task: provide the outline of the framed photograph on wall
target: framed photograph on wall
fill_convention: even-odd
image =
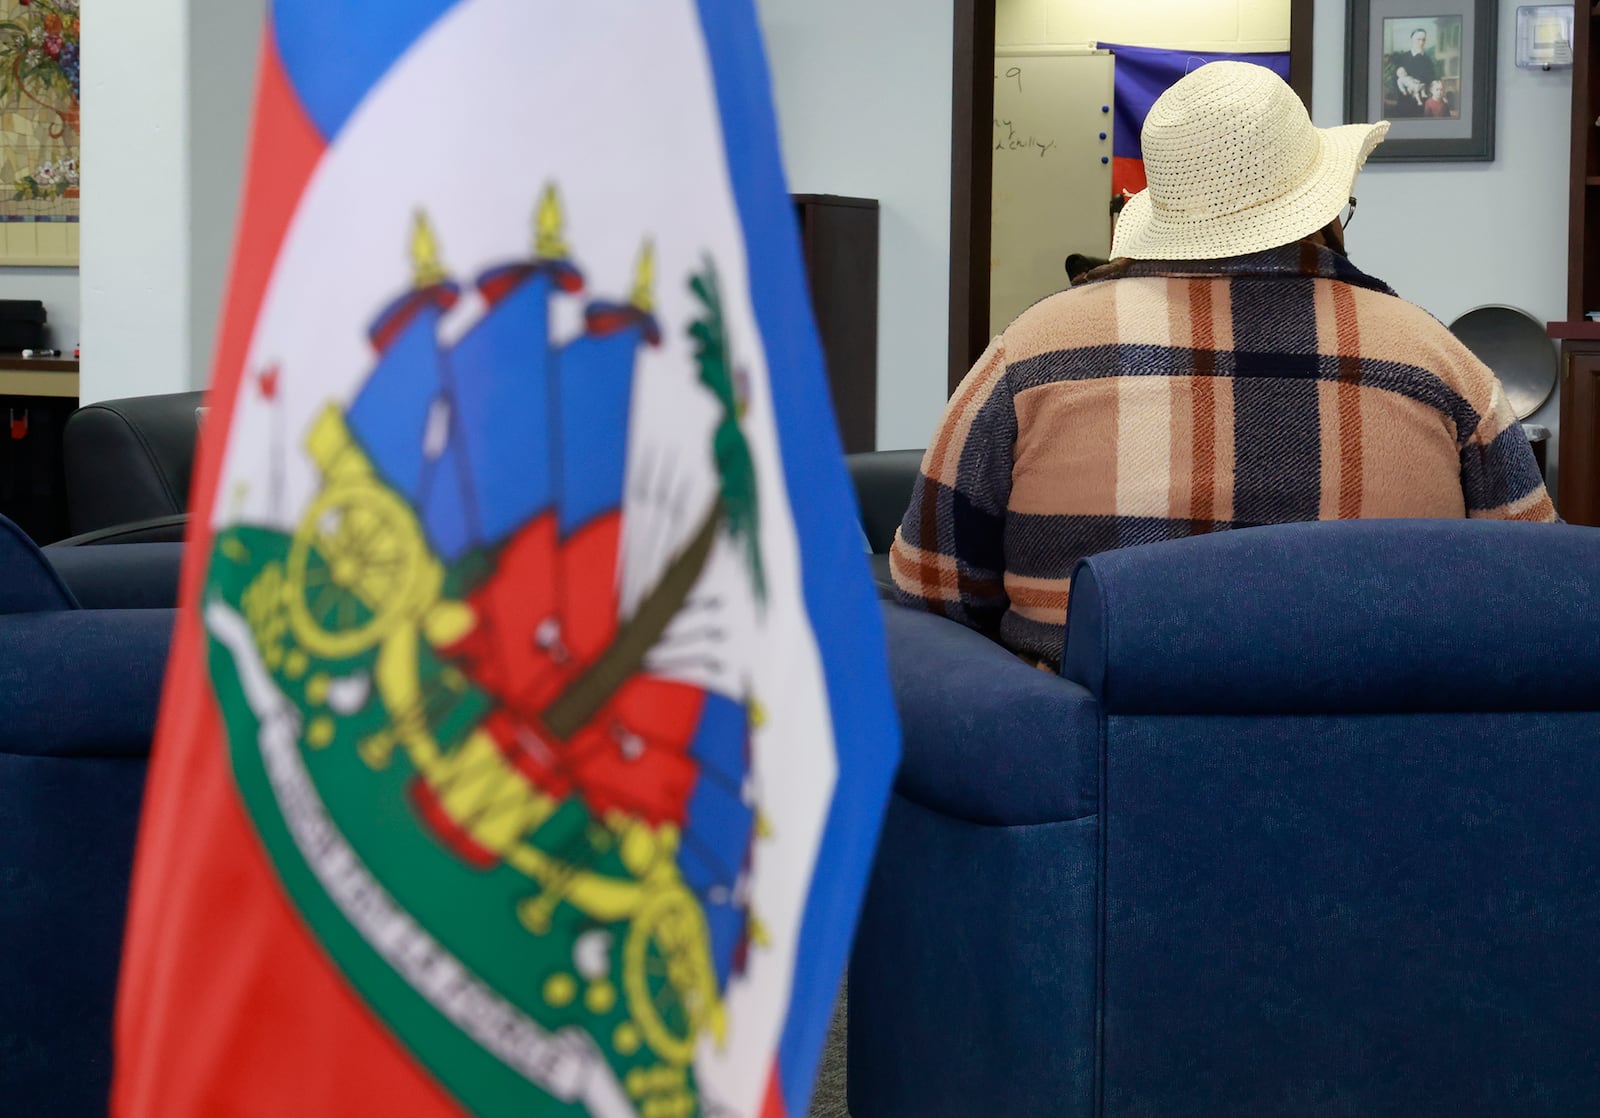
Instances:
[[[1370,156],[1373,162],[1494,160],[1494,137],[1497,0],[1349,0],[1346,81],[1346,121],[1352,123],[1391,121],[1388,139]]]

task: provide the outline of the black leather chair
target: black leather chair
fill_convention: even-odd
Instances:
[[[64,429],[64,460],[69,527],[74,536],[62,544],[157,542],[182,542],[198,432],[197,409],[204,403],[201,391],[103,401],[89,405],[72,414]]]
[[[67,454],[69,510],[76,536],[45,549],[47,555],[80,600],[98,607],[147,608],[174,604],[182,540],[187,517],[183,511],[193,464],[196,425],[193,410],[201,404],[200,392],[104,402],[84,408],[69,421]],[[881,597],[893,599],[894,590],[888,567],[888,553],[911,496],[923,455],[921,450],[860,452],[846,457],[856,492],[862,529],[872,553],[869,559]],[[85,544],[138,543],[153,545],[139,548],[90,549],[94,554],[71,555]]]
[[[97,402],[79,410],[69,418],[62,433],[68,521],[75,535],[47,546],[45,556],[83,607],[91,609],[136,609],[171,608],[176,602],[198,429],[197,410],[203,403],[203,393],[191,392]]]
[[[871,549],[870,561],[880,597],[890,599],[894,598],[894,587],[889,571],[888,553],[909,502],[924,453],[920,450],[892,450],[855,453],[847,456],[847,464],[856,492],[862,528]]]

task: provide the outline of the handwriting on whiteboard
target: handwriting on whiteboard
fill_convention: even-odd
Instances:
[[[1022,89],[1022,69],[1016,66],[1012,66],[1007,69],[1004,74],[1005,80],[1009,82],[1014,81],[1018,92],[1020,93]],[[999,73],[995,73],[995,82],[1001,81],[1003,76]]]
[[[1022,152],[1030,154],[1036,154],[1041,158],[1057,146],[1057,141],[1050,139],[1044,139],[1032,133],[1019,132],[1011,120],[995,117],[994,122],[994,152]]]

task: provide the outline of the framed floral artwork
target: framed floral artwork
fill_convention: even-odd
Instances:
[[[80,0],[0,0],[0,265],[77,265],[80,180]]]

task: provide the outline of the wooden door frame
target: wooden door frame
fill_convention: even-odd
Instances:
[[[948,388],[952,393],[989,342],[990,221],[992,201],[993,60],[996,0],[954,0],[949,317],[949,355]],[[1311,103],[1314,0],[1290,0],[1290,84],[1309,107]]]

